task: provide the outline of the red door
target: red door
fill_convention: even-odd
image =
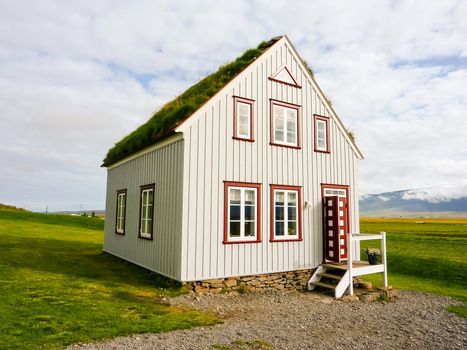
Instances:
[[[347,202],[345,197],[331,196],[324,198],[324,235],[325,259],[334,262],[338,262],[347,259]]]

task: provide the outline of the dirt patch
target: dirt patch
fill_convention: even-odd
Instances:
[[[71,349],[211,349],[213,344],[231,344],[239,340],[248,342],[265,341],[276,349],[387,349],[395,348],[406,349],[466,349],[467,320],[446,311],[446,306],[457,303],[449,298],[425,293],[405,291],[399,293],[399,298],[393,302],[347,303],[313,292],[305,293],[272,291],[265,293],[249,293],[242,295],[208,295],[200,296],[186,295],[166,301],[172,304],[187,306],[194,309],[214,312],[225,320],[224,324],[161,334],[148,334],[117,338],[110,341],[72,346]]]

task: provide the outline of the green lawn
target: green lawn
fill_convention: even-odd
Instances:
[[[102,252],[103,224],[102,219],[39,214],[0,210],[0,349],[48,349],[61,348],[69,344],[145,332],[160,332],[220,322],[213,316],[161,304],[158,300],[165,295],[176,295],[181,293],[181,288],[160,279],[147,271]]]
[[[467,220],[436,220],[414,219],[384,219],[362,218],[360,231],[366,233],[387,232],[388,268],[389,284],[398,288],[416,290],[435,293],[449,296],[467,302]],[[368,246],[379,247],[379,241],[363,241],[362,246],[362,259],[367,259],[363,249]],[[380,285],[381,275],[371,275],[364,278]],[[462,306],[455,311],[465,316],[466,306]],[[423,224],[416,224],[422,220]]]

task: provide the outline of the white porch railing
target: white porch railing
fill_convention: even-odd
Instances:
[[[353,277],[358,276],[374,273],[383,272],[383,286],[388,287],[387,270],[386,239],[386,232],[382,232],[378,234],[356,234],[348,233],[348,262],[347,266],[348,272],[348,291],[350,295],[353,295]],[[381,258],[382,260],[381,264],[373,265],[367,265],[363,266],[360,264],[354,266],[354,256],[353,258],[355,244],[354,243],[358,241],[363,241],[365,240],[381,240]],[[358,256],[358,260],[360,260],[360,256]],[[360,251],[357,253],[360,254]]]

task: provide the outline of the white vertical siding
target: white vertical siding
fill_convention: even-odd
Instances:
[[[180,280],[181,262],[181,237],[183,174],[183,140],[179,140],[140,156],[108,170],[105,231],[104,250],[110,253],[167,276]],[[154,219],[153,240],[146,240],[138,237],[139,219],[140,186],[155,183],[154,206]],[[125,229],[125,235],[115,235],[116,191],[127,188],[127,207]]]
[[[185,149],[183,167],[183,219],[182,228],[181,281],[196,280],[234,275],[245,275],[292,270],[317,266],[322,259],[321,183],[350,185],[351,230],[358,233],[358,203],[356,183],[357,156],[315,88],[302,69],[297,57],[286,41],[282,41],[271,48],[178,129],[184,133]],[[262,242],[253,244],[223,244],[223,229],[224,181],[256,182],[262,184]],[[311,202],[311,208],[303,208],[303,242],[270,242],[270,197],[270,184],[302,186],[302,202]],[[269,145],[270,139],[270,98],[301,105],[301,150]],[[233,140],[233,95],[254,99],[254,143]],[[313,114],[330,116],[330,154],[314,153]],[[271,75],[286,64],[302,87],[301,89],[268,80]]]

